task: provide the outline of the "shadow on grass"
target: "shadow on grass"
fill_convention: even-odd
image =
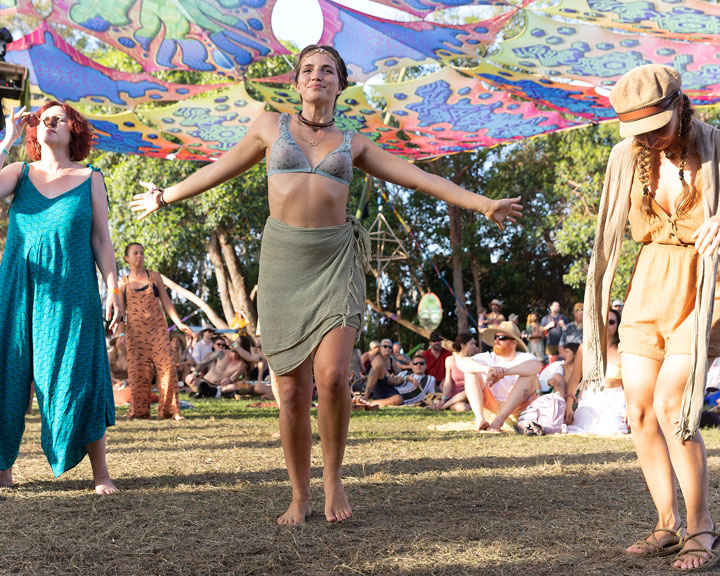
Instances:
[[[75,497],[66,506],[59,497],[28,499],[27,488],[15,492],[3,505],[13,507],[5,517],[10,529],[0,534],[0,548],[14,552],[3,557],[6,573],[143,574],[299,574],[454,575],[475,574],[506,575],[654,575],[667,568],[667,560],[639,560],[622,558],[621,551],[653,522],[639,469],[593,474],[591,479],[561,473],[542,475],[522,472],[517,475],[452,476],[454,459],[421,459],[409,462],[413,470],[438,470],[437,476],[401,480],[391,474],[373,482],[349,481],[347,485],[355,516],[341,526],[329,525],[319,512],[303,528],[276,527],[275,518],[283,512],[290,494],[284,469],[257,474],[205,474],[123,479],[118,484],[127,490],[107,498]],[[87,482],[62,481],[33,483],[31,487],[74,491],[86,489]],[[211,477],[217,490],[189,490],[183,485],[205,483]],[[313,485],[315,505],[321,512],[323,502],[319,486]],[[160,486],[178,489],[165,492],[145,490]],[[412,471],[400,465],[393,473]],[[524,461],[532,471],[531,458]]]

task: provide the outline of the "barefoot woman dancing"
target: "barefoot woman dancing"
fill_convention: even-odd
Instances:
[[[717,562],[720,540],[708,510],[708,471],[705,447],[698,430],[703,401],[708,358],[720,355],[720,340],[712,327],[720,227],[717,196],[720,191],[720,131],[695,119],[688,98],[682,92],[679,72],[662,65],[646,65],[625,73],[612,90],[609,98],[620,120],[620,135],[627,138],[612,149],[600,204],[597,232],[586,285],[583,371],[584,387],[600,388],[605,372],[605,357],[610,291],[628,218],[634,240],[642,243],[620,322],[620,349],[628,416],[636,452],[659,519],[649,535],[626,549],[631,554],[648,557],[675,554],[672,569],[683,572],[703,571]],[[680,516],[677,495],[678,484],[688,509],[685,527]]]
[[[318,420],[324,463],[325,516],[330,521],[344,521],[352,515],[341,481],[341,466],[346,442],[351,402],[346,378],[354,341],[362,323],[365,293],[364,263],[368,261],[368,234],[354,218],[346,216],[346,205],[353,165],[379,178],[485,214],[499,225],[520,215],[519,198],[496,201],[467,191],[385,152],[364,136],[339,130],[333,123],[335,101],[348,84],[345,64],[334,48],[310,45],[300,53],[294,71],[295,87],[302,99],[302,112],[294,116],[267,112],[254,121],[245,137],[218,161],[204,167],[181,183],[160,191],[149,183],[142,183],[150,190],[130,204],[143,217],[163,206],[198,194],[241,174],[265,158],[267,162],[270,216],[264,230],[261,250],[258,301],[259,318],[263,328],[263,351],[279,382],[281,438],[292,489],[292,501],[287,511],[277,520],[282,524],[300,524],[310,513],[310,466],[311,430],[309,414],[314,377],[319,399]]]
[[[114,329],[122,311],[113,248],[108,229],[108,200],[101,173],[78,163],[91,149],[92,135],[89,123],[70,106],[49,101],[36,115],[12,114],[8,120],[6,136],[0,147],[0,167],[6,158],[7,152],[28,123],[27,150],[33,163],[14,163],[0,170],[0,198],[15,194],[10,208],[7,240],[0,270],[0,333],[4,337],[0,350],[0,486],[13,486],[12,467],[17,457],[24,428],[24,419],[33,378],[42,418],[42,446],[56,477],[77,465],[87,453],[90,457],[96,492],[105,494],[117,491],[106,468],[105,430],[114,423],[114,401],[102,321],[101,304],[97,289],[96,263],[105,280],[108,291],[106,315]]]

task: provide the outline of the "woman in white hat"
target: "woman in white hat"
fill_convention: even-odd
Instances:
[[[720,539],[707,509],[708,479],[706,450],[698,431],[708,357],[720,356],[720,340],[711,332],[720,230],[718,207],[720,148],[720,131],[695,119],[688,98],[682,93],[680,73],[664,65],[646,65],[626,73],[611,90],[610,99],[620,121],[620,135],[625,138],[611,152],[600,205],[595,243],[586,286],[584,327],[583,387],[601,389],[605,373],[605,357],[610,291],[626,226],[629,219],[633,239],[642,245],[625,301],[620,328],[620,347],[629,421],[638,458],[659,517],[649,535],[628,548],[626,552],[645,557],[677,554],[671,564],[676,571],[689,572],[707,569],[718,561]],[[687,510],[686,527],[678,511],[677,484],[682,491]]]

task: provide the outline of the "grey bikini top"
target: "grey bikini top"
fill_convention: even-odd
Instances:
[[[343,141],[340,146],[330,153],[313,168],[310,164],[302,150],[292,135],[289,128],[290,114],[282,113],[279,118],[278,124],[280,136],[272,146],[267,163],[267,176],[280,173],[314,173],[330,178],[349,186],[353,175],[351,148],[353,136],[353,132],[348,130],[343,132],[344,136]]]

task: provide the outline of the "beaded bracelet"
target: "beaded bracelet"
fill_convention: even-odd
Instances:
[[[156,196],[156,200],[158,201],[158,207],[161,208],[165,207],[169,204],[164,200],[164,189],[156,188],[151,191],[153,194],[159,191],[159,195]]]

